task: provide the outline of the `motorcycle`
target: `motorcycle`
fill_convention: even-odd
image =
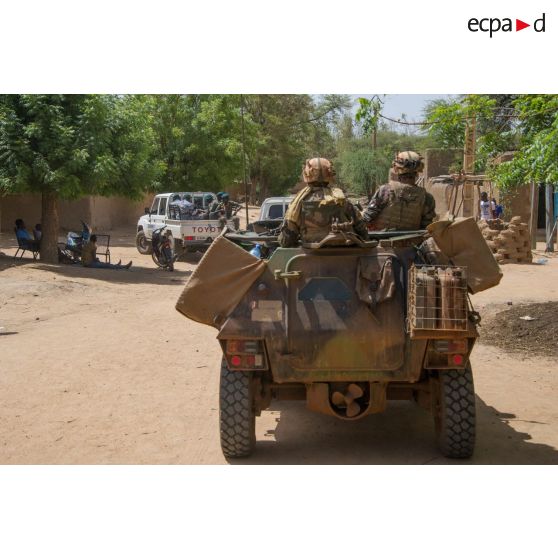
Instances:
[[[174,271],[174,263],[178,256],[173,254],[172,245],[170,237],[170,230],[163,234],[163,230],[167,227],[164,226],[158,229],[157,229],[152,232],[152,259],[157,266],[163,269],[167,269],[170,271]]]
[[[74,263],[79,263],[81,260],[81,254],[84,243],[89,241],[92,232],[90,227],[85,222],[81,221],[82,225],[82,230],[79,234],[71,231],[67,234],[65,246],[61,249],[62,253],[69,259],[73,260]]]

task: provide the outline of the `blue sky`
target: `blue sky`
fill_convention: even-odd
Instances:
[[[406,117],[407,121],[421,121],[423,117],[423,110],[428,101],[436,99],[446,99],[454,97],[456,95],[438,94],[394,94],[382,95],[378,94],[384,103],[382,114],[391,118],[400,119],[404,113]],[[355,111],[357,107],[357,98],[362,97],[370,98],[374,94],[357,94],[351,95],[355,100]]]

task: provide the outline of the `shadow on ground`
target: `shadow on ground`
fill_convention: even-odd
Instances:
[[[467,460],[449,460],[440,455],[436,447],[433,422],[429,414],[410,402],[389,402],[387,412],[369,416],[356,422],[348,422],[307,410],[303,401],[275,402],[270,410],[277,422],[275,429],[264,433],[264,440],[258,440],[255,452],[251,458],[230,460],[230,464],[558,464],[558,451],[551,446],[533,443],[529,434],[520,431],[522,422],[513,415],[500,412],[477,397],[476,401],[477,421],[477,442],[474,456]]]
[[[154,284],[159,285],[184,284],[193,271],[190,270],[176,270],[171,272],[154,267],[144,267],[135,265],[129,270],[123,269],[119,270],[86,268],[78,264],[46,264],[29,259],[17,260],[14,265],[13,257],[0,257],[0,272],[14,266],[25,266],[34,269],[54,273],[60,276],[78,279],[93,279],[112,283],[129,284]]]
[[[191,270],[182,271],[176,270],[171,272],[158,268],[150,268],[134,266],[129,270],[122,269],[118,270],[86,268],[80,265],[61,265],[37,264],[35,268],[41,270],[59,274],[66,277],[95,279],[101,281],[124,284],[142,284],[140,283],[161,285],[176,284],[184,284],[186,280],[191,274]]]

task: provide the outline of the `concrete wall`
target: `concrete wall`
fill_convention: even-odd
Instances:
[[[531,209],[530,204],[529,186],[525,185],[518,188],[512,193],[502,193],[488,181],[484,181],[480,187],[472,185],[472,205],[473,209],[472,216],[478,217],[479,211],[479,193],[487,192],[490,198],[494,197],[498,203],[502,204],[504,208],[503,220],[508,220],[515,216],[521,216],[523,222],[529,222]],[[438,216],[443,217],[450,209],[449,205],[453,203],[454,198],[452,194],[454,188],[453,184],[436,183],[431,180],[426,185],[426,190],[432,194],[436,202],[436,212]],[[455,207],[457,216],[471,216],[465,214],[463,203],[460,208],[462,186],[457,186],[457,200]]]
[[[447,149],[431,148],[425,150],[424,157],[424,170],[423,174],[425,184],[430,178],[438,176],[450,174],[450,170],[457,164],[462,164],[463,160],[463,149]]]
[[[143,214],[145,207],[151,205],[153,195],[149,195],[142,200],[137,202],[121,197],[113,197],[89,196],[73,201],[59,201],[58,208],[60,226],[61,230],[81,230],[81,220],[91,224],[94,231],[101,232],[110,231],[119,228],[129,228],[134,231],[139,216]],[[22,218],[29,230],[33,228],[35,224],[41,222],[41,196],[34,194],[20,194],[0,197],[0,230],[4,232],[12,231],[16,218]]]

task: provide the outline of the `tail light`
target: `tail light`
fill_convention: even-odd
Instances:
[[[442,369],[461,368],[465,366],[469,349],[469,342],[466,337],[461,339],[436,339],[429,342],[425,363],[425,368],[437,368]]]
[[[264,369],[267,367],[265,357],[264,347],[262,341],[256,340],[227,340],[225,343],[225,355],[231,369]]]
[[[194,236],[184,236],[184,240],[188,241],[192,241],[196,239],[195,238]]]

